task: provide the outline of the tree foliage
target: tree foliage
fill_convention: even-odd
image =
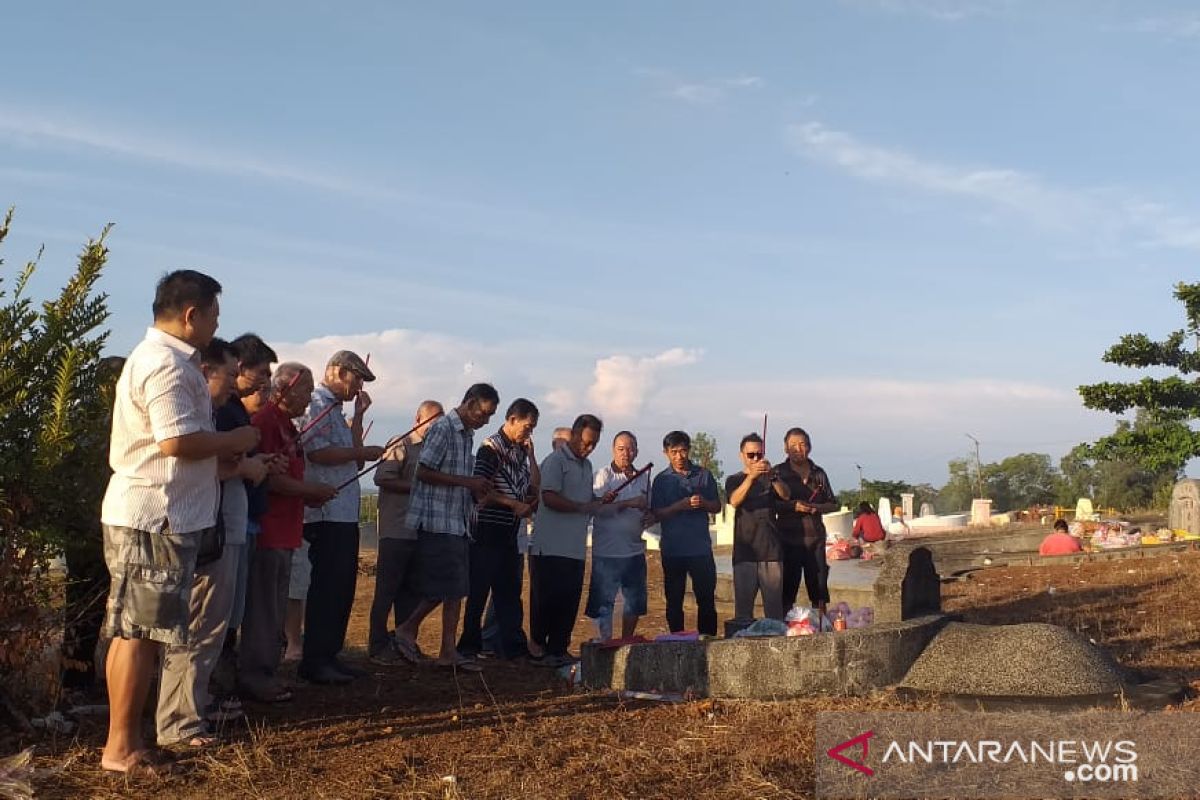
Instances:
[[[1073,504],[1078,497],[1089,497],[1096,505],[1127,510],[1139,508],[1165,508],[1169,503],[1171,492],[1182,465],[1172,460],[1140,459],[1133,448],[1126,448],[1112,444],[1139,438],[1145,428],[1157,428],[1163,437],[1177,436],[1182,439],[1188,435],[1188,425],[1181,421],[1155,422],[1149,412],[1142,410],[1134,421],[1118,420],[1115,433],[1096,444],[1079,444],[1060,461],[1063,488],[1060,494],[1060,503]]]
[[[914,493],[914,507],[918,509],[924,503],[936,504],[937,490],[929,484],[913,484],[900,480],[867,480],[863,481],[860,488],[842,490],[838,495],[838,502],[852,511],[862,502],[868,502],[873,508],[878,509],[879,499],[885,497],[895,506],[901,502],[901,494]]]
[[[981,472],[984,495],[992,501],[992,508],[998,511],[1017,510],[1056,502],[1061,492],[1062,476],[1054,466],[1049,455],[1036,453],[1023,453],[1008,457],[997,463],[982,464]],[[968,510],[978,493],[978,482],[972,458],[962,458],[949,461],[949,481],[939,490],[936,505],[943,513]]]
[[[29,292],[41,257],[41,251],[11,278],[0,272],[0,548],[0,675],[20,669],[26,659],[44,652],[35,638],[45,631],[37,625],[51,601],[47,567],[50,559],[73,547],[97,546],[99,505],[107,478],[104,463],[111,396],[100,387],[112,383],[103,373],[101,351],[108,334],[101,328],[108,316],[105,294],[94,291],[107,257],[107,226],[99,237],[87,243],[80,254],[75,272],[55,297],[35,303]],[[13,216],[11,208],[0,225],[0,244],[7,237]]]
[[[700,430],[691,437],[690,461],[708,470],[716,481],[719,497],[724,503],[724,475],[719,458],[717,456],[717,441],[712,435]]]
[[[1140,369],[1173,370],[1176,374],[1163,377],[1146,377],[1130,382],[1105,382],[1077,387],[1085,407],[1119,414],[1137,410],[1138,421],[1120,427],[1112,435],[1102,438],[1092,446],[1088,456],[1097,461],[1132,462],[1148,473],[1159,474],[1173,469],[1177,478],[1188,460],[1200,455],[1200,433],[1192,429],[1188,421],[1200,417],[1200,377],[1191,377],[1200,373],[1200,284],[1178,283],[1173,294],[1185,307],[1185,328],[1170,333],[1162,341],[1155,341],[1142,332],[1124,335],[1102,355],[1105,362]]]

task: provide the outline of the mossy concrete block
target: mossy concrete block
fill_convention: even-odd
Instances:
[[[893,623],[878,623],[867,628],[798,637],[741,638],[692,642],[665,642],[606,648],[587,643],[583,650],[583,681],[588,687],[675,693],[727,698],[778,699],[821,694],[859,695],[899,682],[946,620],[939,614]]]

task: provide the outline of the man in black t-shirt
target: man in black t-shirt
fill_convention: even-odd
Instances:
[[[782,601],[782,551],[776,524],[775,503],[791,499],[790,491],[774,472],[765,457],[765,445],[759,434],[751,433],[742,439],[739,450],[744,470],[727,478],[725,486],[729,504],[735,508],[733,558],[733,571],[736,620],[753,620],[756,596],[761,592],[765,616],[783,621],[785,612]]]

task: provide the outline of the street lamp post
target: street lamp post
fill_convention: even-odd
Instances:
[[[980,452],[980,441],[969,433],[965,436],[973,441],[975,448],[976,474],[977,476],[978,497],[982,499],[984,497],[981,465]]]

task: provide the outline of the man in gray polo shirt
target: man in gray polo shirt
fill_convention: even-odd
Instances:
[[[535,662],[555,667],[572,662],[568,649],[582,594],[588,521],[598,506],[593,494],[593,469],[587,457],[596,447],[603,423],[594,415],[584,414],[575,419],[567,445],[553,450],[541,464],[541,502],[534,521],[532,541],[530,545],[530,615],[531,641],[546,654]]]
[[[402,625],[414,609],[419,596],[417,583],[418,571],[416,556],[418,536],[417,531],[406,524],[411,495],[426,432],[430,423],[444,413],[441,403],[427,399],[418,406],[414,421],[417,427],[405,438],[390,444],[380,466],[375,472],[374,481],[379,490],[378,501],[378,545],[375,590],[369,618],[368,654],[373,663],[394,664],[402,661],[388,627],[388,616],[394,613],[395,627]]]

